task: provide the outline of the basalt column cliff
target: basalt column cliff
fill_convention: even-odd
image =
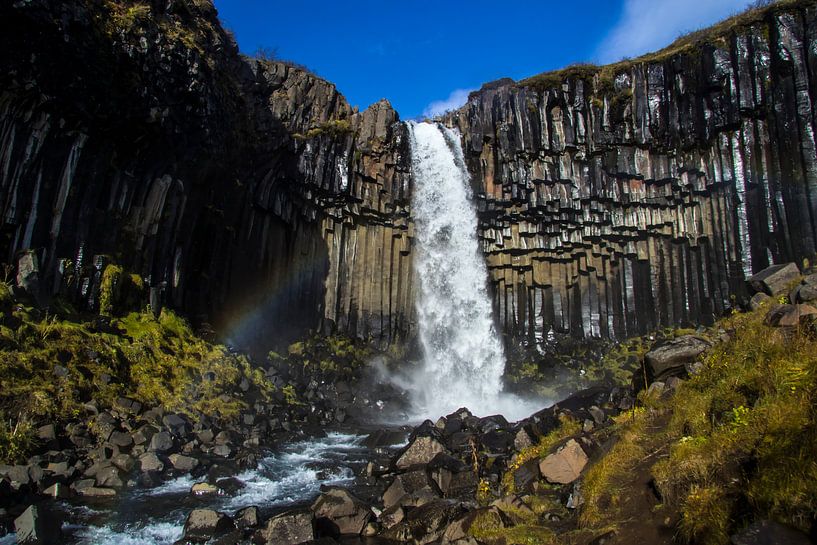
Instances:
[[[411,332],[408,197],[407,153],[397,115],[385,100],[358,114],[329,83],[294,65],[241,58],[232,37],[221,28],[214,7],[207,1],[106,2],[100,1],[47,2],[43,1],[4,3],[0,10],[0,205],[3,211],[2,244],[5,261],[24,261],[22,280],[43,302],[60,293],[94,307],[101,276],[110,261],[142,276],[152,289],[152,301],[179,307],[198,320],[212,321],[222,334],[245,346],[257,339],[290,338],[318,328],[389,342]]]
[[[3,261],[18,264],[20,282],[46,304],[57,293],[94,308],[102,274],[111,262],[142,277],[151,289],[153,303],[175,306],[240,345],[296,338],[309,330],[338,331],[385,345],[415,335],[410,164],[407,129],[385,100],[359,113],[326,81],[287,63],[243,58],[207,0],[86,1],[56,2],[33,0],[0,5],[0,195]],[[813,95],[817,90],[817,3],[793,0],[757,10],[686,39],[657,54],[607,67],[578,67],[517,82],[490,83],[441,121],[459,129],[480,212],[480,234],[502,329],[512,337],[541,343],[551,329],[586,337],[622,337],[666,324],[707,321],[741,298],[744,277],[774,261],[813,258],[817,237],[817,165]]]
[[[814,97],[817,92],[817,8],[813,2],[789,2],[758,10],[685,38],[656,54],[606,67],[578,66],[516,83],[506,80],[484,86],[463,108],[446,116],[447,122],[460,128],[476,190],[481,193],[481,234],[504,330],[518,337],[541,340],[551,328],[581,336],[623,337],[664,325],[707,321],[741,298],[744,278],[772,263],[814,257],[817,237],[817,166]]]

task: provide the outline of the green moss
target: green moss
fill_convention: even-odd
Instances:
[[[556,535],[551,529],[541,526],[526,524],[506,527],[505,522],[499,513],[492,509],[486,509],[477,514],[469,527],[468,534],[478,540],[486,542],[499,543],[506,543],[518,545],[547,545],[555,542]]]
[[[34,429],[30,422],[24,421],[19,421],[13,426],[9,425],[0,412],[0,461],[4,461],[7,463],[24,463],[33,447],[36,445],[36,438]]]
[[[99,301],[99,310],[100,314],[111,316],[114,312],[115,303],[119,298],[119,292],[121,280],[123,273],[123,268],[117,265],[109,264],[104,270],[101,279]]]
[[[245,395],[237,386],[245,379],[249,382],[254,399],[269,400],[275,389],[259,369],[253,368],[245,357],[232,354],[223,346],[211,344],[196,336],[186,321],[168,309],[163,310],[158,319],[148,312],[134,312],[111,320],[111,329],[102,333],[93,322],[84,322],[75,316],[66,317],[16,305],[11,317],[20,324],[16,328],[0,327],[0,411],[4,421],[39,423],[47,421],[63,422],[80,416],[83,412],[83,404],[94,398],[102,407],[110,406],[118,396],[128,396],[148,406],[162,405],[166,410],[185,413],[194,418],[202,414],[217,420],[234,420],[246,406]],[[10,456],[19,457],[26,449],[25,434],[11,433],[7,427],[0,431],[0,463]]]

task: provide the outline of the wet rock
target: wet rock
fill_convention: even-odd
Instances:
[[[191,488],[191,493],[196,496],[214,495],[218,495],[221,491],[218,486],[210,483],[204,482],[199,483],[195,483]]]
[[[113,497],[117,495],[116,489],[111,488],[97,487],[93,486],[89,487],[81,488],[76,490],[77,495],[84,497],[105,498]]]
[[[570,439],[565,445],[560,448],[554,453],[546,457],[539,465],[539,469],[542,476],[551,483],[565,484],[569,484],[575,481],[580,475],[588,461],[588,457],[582,448],[576,440]]]
[[[439,441],[433,437],[423,436],[419,436],[409,443],[408,447],[399,455],[395,466],[400,469],[407,469],[413,466],[428,464],[438,453],[447,452],[446,447]]]
[[[746,529],[730,537],[730,542],[734,545],[808,545],[812,543],[809,537],[798,530],[773,521],[764,520],[753,523]]]
[[[212,429],[206,429],[201,431],[196,434],[199,441],[204,444],[209,444],[213,442],[215,435]]]
[[[224,458],[228,458],[232,456],[233,450],[231,446],[226,444],[217,444],[211,449],[211,453],[216,456]]]
[[[230,517],[222,513],[209,509],[195,509],[188,516],[185,522],[184,529],[184,538],[189,541],[196,543],[204,543],[214,538],[217,538],[229,533],[235,529],[235,525]]]
[[[404,443],[406,436],[406,432],[387,429],[380,429],[371,433],[363,440],[362,444],[369,449],[381,448]]]
[[[235,516],[235,523],[240,528],[254,528],[260,525],[259,509],[255,506],[249,506],[238,511]]]
[[[689,335],[685,335],[674,339],[659,347],[652,350],[645,355],[645,361],[652,381],[658,380],[685,372],[685,364],[693,362],[711,346],[709,342],[701,338]]]
[[[311,508],[314,514],[316,527],[320,536],[338,537],[342,535],[360,535],[373,516],[370,506],[343,488],[330,488],[322,493],[317,500],[313,503]]]
[[[59,545],[63,542],[61,532],[61,523],[57,516],[47,507],[42,505],[31,505],[18,517],[14,521],[14,526],[16,534],[16,542],[19,545]]]
[[[800,272],[796,264],[792,263],[773,265],[755,274],[747,280],[756,291],[765,293],[771,296],[775,296],[785,292],[788,286],[800,276]]]
[[[313,529],[313,517],[311,511],[296,511],[278,515],[271,518],[263,529],[256,532],[254,542],[265,545],[296,545],[311,540],[315,537]]]
[[[246,487],[245,483],[239,479],[235,477],[224,477],[226,478],[221,478],[216,481],[216,486],[225,493],[230,495],[234,495]]]

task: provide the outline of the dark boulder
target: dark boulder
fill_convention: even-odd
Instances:
[[[31,505],[18,517],[14,520],[14,526],[17,537],[17,543],[20,545],[58,545],[63,543],[61,533],[61,522],[50,509],[42,505]]]
[[[196,543],[204,543],[210,540],[224,535],[229,533],[235,529],[235,525],[230,517],[222,513],[209,509],[195,509],[187,517],[184,527],[184,539]]]
[[[318,536],[338,537],[342,535],[360,535],[373,516],[370,506],[343,488],[333,487],[323,492],[311,507],[315,517]]]
[[[169,432],[159,432],[152,436],[148,450],[163,453],[170,451],[174,446],[174,442],[172,437]]]
[[[748,281],[752,288],[759,292],[763,292],[771,296],[775,296],[785,291],[788,286],[800,276],[800,272],[796,264],[792,263],[772,265],[750,277]]]
[[[258,544],[265,545],[296,545],[311,540],[315,537],[313,529],[313,514],[309,511],[295,511],[278,515],[271,518],[263,529],[256,532],[253,541]]]
[[[386,509],[396,505],[416,505],[432,499],[439,498],[442,494],[437,484],[429,476],[425,470],[422,469],[397,475],[384,493],[382,498],[383,504]]]
[[[402,521],[383,532],[380,537],[406,543],[428,544],[439,540],[451,523],[463,517],[467,511],[466,507],[460,502],[448,500],[437,500],[411,510]]]
[[[690,335],[684,335],[671,340],[663,345],[652,350],[645,355],[647,369],[651,381],[657,381],[672,376],[685,375],[685,364],[694,362],[712,345],[704,339]]]
[[[424,465],[428,464],[437,454],[447,452],[446,448],[442,442],[435,438],[430,436],[419,436],[414,438],[404,450],[399,453],[396,463],[396,467],[400,469],[407,469],[413,466]]]

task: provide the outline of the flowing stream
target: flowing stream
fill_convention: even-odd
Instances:
[[[503,346],[493,320],[492,306],[487,287],[487,269],[477,235],[477,215],[473,205],[470,184],[458,133],[437,124],[410,122],[413,183],[412,194],[412,209],[416,225],[416,243],[415,266],[420,285],[417,303],[420,339],[424,354],[421,370],[412,380],[416,407],[419,416],[435,418],[465,406],[477,414],[487,415],[500,412],[510,418],[527,416],[530,408],[515,397],[502,393],[502,378],[505,362]]]
[[[318,495],[321,485],[341,485],[354,487],[355,477],[372,457],[372,452],[359,444],[364,436],[330,432],[326,437],[289,443],[262,459],[256,469],[245,471],[234,476],[245,485],[233,495],[195,497],[190,494],[191,486],[205,478],[194,479],[189,474],[166,482],[155,488],[135,488],[125,491],[116,500],[62,502],[58,505],[69,522],[63,525],[65,542],[80,545],[171,545],[182,537],[184,522],[190,511],[196,508],[210,508],[232,515],[239,509],[255,505],[266,515],[311,501]],[[12,534],[0,539],[0,545],[11,545],[17,542]]]

